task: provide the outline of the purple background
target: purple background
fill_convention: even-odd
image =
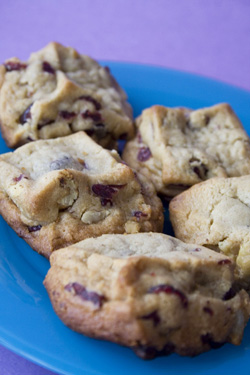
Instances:
[[[40,49],[53,40],[69,46],[75,47],[79,52],[89,55],[97,59],[134,62],[152,64],[200,74],[229,83],[250,91],[250,0],[123,0],[25,0],[9,0],[0,2],[0,62],[14,56],[25,60],[31,52]],[[0,346],[0,373],[4,375],[52,375],[51,371],[42,368],[14,354],[8,350]]]

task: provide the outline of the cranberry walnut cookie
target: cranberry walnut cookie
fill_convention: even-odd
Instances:
[[[230,106],[226,104],[219,104],[214,106],[193,111],[183,108],[169,108],[161,106],[154,106],[143,111],[136,121],[137,135],[135,139],[127,143],[122,158],[132,167],[151,179],[155,186],[157,191],[169,198],[174,196],[191,186],[204,180],[214,177],[232,177],[250,174],[250,140],[237,117]]]
[[[250,175],[245,176],[230,178],[215,178],[196,185],[172,199],[169,206],[170,218],[176,237],[186,242],[194,242],[200,245],[204,245],[228,256],[236,263],[236,275],[238,280],[246,289],[250,290],[250,188]]]
[[[109,69],[101,66],[94,60],[85,55],[80,55],[75,49],[63,46],[57,43],[50,43],[43,49],[31,55],[28,61],[23,62],[16,58],[8,59],[0,68],[0,119],[2,135],[9,147],[16,147],[33,140],[53,138],[68,135],[83,129],[104,147],[112,148],[118,138],[132,138],[134,131],[132,113],[132,109],[127,100],[126,94],[110,73]]]
[[[196,245],[186,244],[175,238],[159,233],[139,233],[126,235],[113,234],[84,240],[67,248],[56,251],[50,257],[51,266],[44,282],[55,311],[65,324],[74,330],[92,337],[110,340],[131,347],[141,358],[150,358],[175,352],[181,355],[195,355],[228,342],[239,345],[249,316],[250,310],[249,295],[243,290],[236,292],[232,289],[234,264],[224,255]]]
[[[121,160],[117,152],[104,149],[83,132],[79,132],[70,136],[47,140],[41,140],[24,145],[13,152],[8,153],[0,156],[0,212],[3,217],[17,233],[29,243],[33,249],[49,258],[52,251],[76,242],[88,237],[98,236],[104,233],[134,233],[142,231],[162,231],[163,223],[163,209],[161,201],[156,195],[153,185],[142,177],[141,179],[126,165]]]

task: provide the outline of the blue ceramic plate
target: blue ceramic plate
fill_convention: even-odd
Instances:
[[[250,326],[247,327],[242,344],[238,347],[227,344],[219,349],[211,351],[194,358],[186,358],[175,355],[155,359],[151,361],[144,361],[136,357],[134,353],[128,349],[109,342],[105,342],[85,337],[72,331],[65,326],[54,313],[43,285],[43,280],[49,267],[48,261],[36,253],[21,239],[14,232],[4,221],[0,218],[0,231],[1,235],[0,248],[0,343],[19,354],[43,366],[62,374],[87,375],[129,375],[138,374],[149,375],[204,374],[249,374],[250,358]],[[107,63],[111,68],[112,72],[127,92],[136,117],[145,108],[155,104],[160,104],[168,106],[186,106],[194,109],[199,107],[208,106],[221,102],[227,102],[231,104],[250,135],[250,93],[237,88],[201,77],[156,67],[121,63]],[[0,153],[8,150],[1,138],[0,141]],[[166,233],[170,233],[170,226],[166,224]]]

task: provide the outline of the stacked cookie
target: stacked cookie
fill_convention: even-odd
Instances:
[[[228,342],[238,345],[242,337],[244,328],[249,316],[249,298],[244,289],[236,293],[233,289],[233,264],[227,257],[201,246],[191,245],[161,233],[139,233],[124,235],[104,235],[100,237],[88,239],[53,253],[51,257],[51,268],[46,276],[45,283],[55,311],[66,324],[73,329],[93,337],[111,340],[130,347],[142,358],[152,358],[158,355],[165,355],[175,352],[182,355],[195,355]]]
[[[133,134],[132,109],[128,103],[126,94],[118,84],[107,68],[102,67],[95,61],[87,56],[78,54],[73,48],[65,47],[57,43],[51,43],[42,50],[32,54],[27,62],[23,62],[16,58],[8,59],[0,68],[0,119],[2,135],[9,147],[15,147],[34,140],[54,138],[68,135],[83,130],[95,140],[105,147],[112,148],[118,138],[131,138]]]
[[[177,196],[171,202],[169,208],[170,215],[175,234],[178,238],[186,242],[194,242],[200,245],[203,245],[222,253],[229,257],[236,265],[235,275],[238,283],[248,290],[250,289],[250,191],[249,187],[250,181],[250,175],[240,177],[212,179],[197,185]]]
[[[123,159],[134,168],[140,171],[154,183],[157,191],[167,197],[171,198],[195,184],[213,177],[232,177],[250,174],[250,141],[239,120],[229,105],[225,104],[221,104],[210,107],[193,111],[182,108],[168,108],[161,106],[154,106],[143,111],[141,116],[136,120],[137,135],[132,141],[128,142],[123,153]]]
[[[26,63],[12,57],[0,67],[0,119],[2,135],[9,147],[22,146],[14,151],[0,156],[0,213],[12,228],[38,252],[50,259],[51,266],[44,283],[56,312],[66,325],[79,332],[97,338],[107,339],[132,348],[142,359],[175,352],[182,355],[195,355],[228,342],[239,345],[250,313],[249,294],[243,288],[249,287],[248,244],[248,225],[249,217],[247,183],[250,172],[250,141],[240,122],[229,106],[224,104],[194,111],[188,109],[157,106],[147,109],[133,124],[132,111],[125,93],[107,68],[103,68],[95,61],[57,43],[51,43],[42,50],[32,54]],[[177,239],[163,234],[163,205],[157,193],[171,199],[170,212]],[[119,139],[128,139],[122,157],[115,150]],[[223,219],[225,210],[235,215],[235,225]],[[237,217],[243,210],[242,206],[246,207],[240,222]]]
[[[57,43],[51,43],[41,51],[32,54],[26,63],[14,58],[10,59],[1,66],[0,77],[0,118],[2,134],[8,145],[12,147],[27,143],[16,151],[0,156],[1,181],[0,185],[1,213],[8,223],[38,252],[48,257],[53,250],[66,246],[88,237],[96,236],[106,233],[134,233],[142,231],[162,231],[163,213],[161,201],[155,194],[152,184],[143,177],[135,174],[130,167],[124,164],[115,150],[109,151],[101,146],[111,148],[116,145],[117,139],[126,137],[131,138],[134,132],[131,107],[126,100],[127,96],[111,74],[109,69],[101,67],[97,62],[87,56],[78,54],[73,48],[65,47]]]
[[[128,166],[123,163],[115,150],[109,151],[104,149],[90,138],[84,131],[69,136],[32,142],[19,148],[15,151],[0,156],[1,186],[0,197],[0,212],[5,219],[14,229],[23,238],[38,252],[49,257],[52,251],[71,244],[88,237],[96,236],[106,233],[134,233],[142,231],[161,231],[163,222],[162,203],[156,195],[152,184],[143,177],[139,178]]]

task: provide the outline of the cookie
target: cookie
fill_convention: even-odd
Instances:
[[[132,107],[128,104],[126,94],[116,81],[107,67],[103,67],[90,57],[80,54],[72,48],[63,46],[57,43],[50,43],[43,49],[31,55],[28,61],[23,62],[16,58],[8,59],[0,68],[0,119],[2,135],[9,147],[16,147],[33,140],[46,139],[69,135],[78,131],[85,130],[96,141],[104,147],[112,148],[118,138],[131,138],[133,134]]]
[[[229,105],[225,104],[220,104],[211,107],[192,111],[184,108],[168,108],[161,106],[154,106],[143,111],[142,115],[137,119],[136,124],[138,132],[135,139],[127,143],[122,158],[132,167],[151,179],[159,193],[171,198],[191,186],[204,180],[214,177],[233,177],[250,174],[250,141],[239,120]]]
[[[231,178],[216,178],[196,185],[171,200],[169,207],[170,217],[176,237],[186,242],[194,242],[200,245],[205,245],[230,257],[237,264],[236,273],[237,277],[242,284],[248,289],[250,288],[250,191],[250,175],[246,176]]]
[[[16,232],[30,244],[32,248],[47,257],[56,249],[69,245],[88,237],[98,236],[104,233],[134,233],[142,231],[161,231],[163,224],[163,209],[161,201],[156,195],[153,185],[137,175],[127,166],[122,162],[117,152],[104,149],[83,132],[79,132],[70,136],[47,140],[41,140],[24,145],[13,152],[8,153],[0,156],[0,213]]]
[[[134,349],[137,354],[144,358],[151,358],[155,356],[175,352],[182,355],[195,355],[228,342],[238,345],[241,340],[244,328],[249,317],[250,307],[248,294],[243,290],[237,293],[232,290],[233,276],[233,263],[223,255],[196,245],[185,244],[175,238],[160,233],[143,233],[124,235],[104,235],[98,238],[87,239],[69,247],[53,253],[50,259],[51,265],[44,282],[55,311],[65,324],[74,330],[92,337],[110,340]]]

